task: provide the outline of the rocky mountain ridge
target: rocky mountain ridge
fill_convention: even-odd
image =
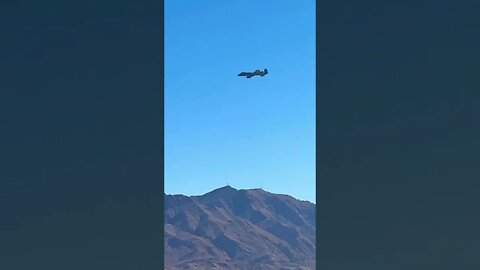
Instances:
[[[165,270],[180,269],[314,269],[315,259],[315,205],[309,202],[299,200],[287,195],[272,194],[261,189],[238,190],[227,185],[201,196],[165,195]]]

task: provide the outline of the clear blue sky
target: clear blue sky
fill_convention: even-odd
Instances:
[[[262,188],[270,192],[288,194],[303,200],[315,201],[315,1],[280,1],[276,0],[250,1],[182,1],[166,0],[165,5],[165,193],[172,194],[199,195],[228,184],[237,189]],[[236,76],[239,72],[268,68],[269,76],[246,79]]]

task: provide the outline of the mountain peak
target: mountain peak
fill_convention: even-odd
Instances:
[[[215,194],[222,195],[226,195],[234,193],[238,191],[238,190],[228,185],[226,185],[226,186],[218,188],[203,195],[201,196],[210,196]]]
[[[237,189],[236,189],[231,186],[227,184],[226,186],[216,189],[217,191],[221,190],[226,191],[237,191]]]
[[[238,190],[227,185],[200,196],[184,197],[180,195],[173,195],[178,198],[175,203],[168,204],[166,211],[165,227],[166,269],[185,269],[194,264],[199,269],[215,268],[228,269],[277,269],[286,266],[296,269],[314,269],[315,255],[315,206],[298,200],[290,196],[271,193],[262,189],[242,189]]]

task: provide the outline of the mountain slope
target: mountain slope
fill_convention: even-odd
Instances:
[[[314,269],[315,257],[315,205],[309,202],[301,201],[289,196],[269,193],[260,189],[240,190],[227,186],[201,196],[165,195],[165,269],[291,269]]]

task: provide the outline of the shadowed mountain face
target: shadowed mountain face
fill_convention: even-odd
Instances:
[[[165,195],[165,269],[169,270],[178,269],[249,269],[315,269],[315,205],[309,202],[297,200],[291,196],[272,194],[260,189],[240,190],[227,186],[201,196]]]

